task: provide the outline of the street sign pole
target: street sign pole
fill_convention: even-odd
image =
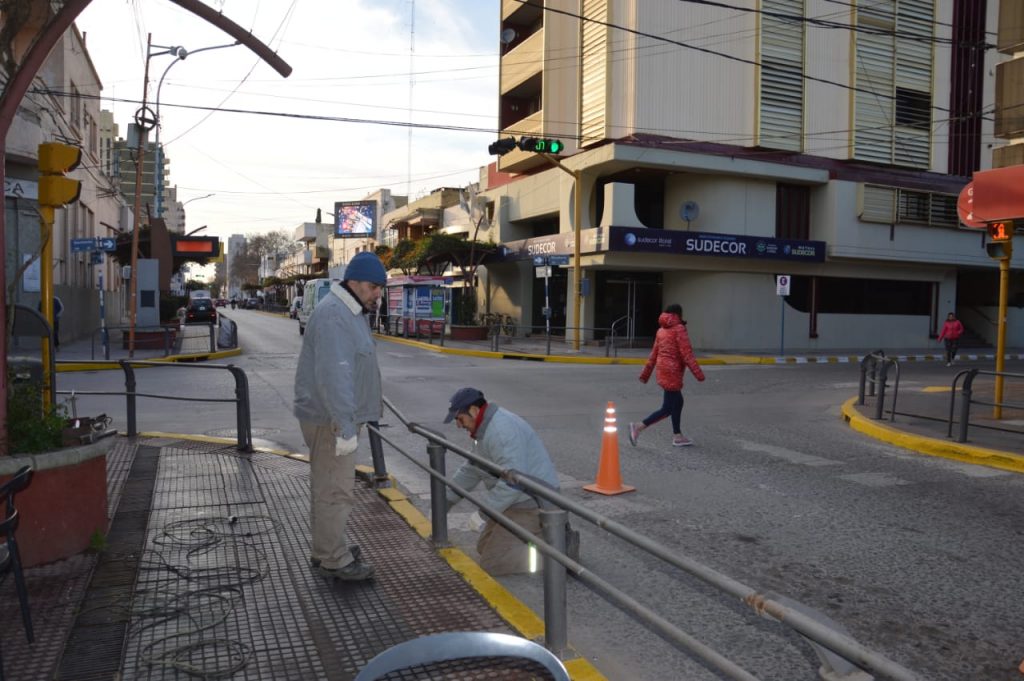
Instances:
[[[776,292],[780,299],[780,356],[784,354],[784,338],[785,316],[785,297],[790,294],[791,278],[789,275],[778,275],[776,278],[777,291]]]
[[[99,303],[100,317],[101,339],[105,361],[110,359],[108,336],[105,321],[105,301],[104,278],[102,266],[99,272]]]

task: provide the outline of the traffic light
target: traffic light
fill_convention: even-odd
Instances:
[[[78,167],[81,159],[81,148],[60,143],[51,142],[38,145],[38,167],[40,174],[38,192],[38,203],[42,206],[57,208],[78,200],[81,190],[81,182],[64,176],[65,174]]]
[[[528,137],[522,137],[519,141],[517,146],[520,150],[529,152],[557,154],[564,150],[565,144],[559,140],[555,139]]]
[[[1010,258],[1012,255],[1012,238],[1014,230],[1014,225],[1013,221],[999,221],[987,223],[987,230],[989,241],[986,245],[986,249],[989,256],[997,259]]]
[[[500,139],[488,146],[488,153],[491,155],[495,155],[502,156],[510,152],[516,148],[516,143],[514,138],[511,137]]]

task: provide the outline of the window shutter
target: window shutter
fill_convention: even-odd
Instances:
[[[803,79],[804,37],[804,5],[803,0],[764,0],[761,13],[760,108],[758,139],[761,146],[778,149],[797,151],[802,150],[804,93]],[[795,19],[774,16],[770,13],[794,15]]]
[[[605,139],[607,95],[608,28],[602,24],[584,20],[581,27],[581,58],[580,145],[585,146]],[[608,22],[608,0],[584,0],[582,10],[584,18],[602,22]]]

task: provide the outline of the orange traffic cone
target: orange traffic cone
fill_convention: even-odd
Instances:
[[[619,462],[618,438],[614,403],[608,401],[604,423],[601,452],[597,479],[594,484],[583,486],[585,490],[607,495],[614,495],[634,491],[635,487],[622,484]]]

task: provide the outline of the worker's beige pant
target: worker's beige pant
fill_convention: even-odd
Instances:
[[[348,547],[346,537],[347,522],[353,506],[354,466],[355,454],[336,456],[337,439],[330,425],[299,421],[304,440],[310,452],[311,522],[312,541],[311,558],[320,560],[323,568],[334,569],[348,565],[353,559]]]
[[[477,550],[480,556],[480,565],[489,575],[498,576],[529,572],[529,546],[488,517],[478,541]],[[504,511],[503,515],[533,534],[541,537],[541,528],[539,510],[534,502],[527,502],[509,507]]]

